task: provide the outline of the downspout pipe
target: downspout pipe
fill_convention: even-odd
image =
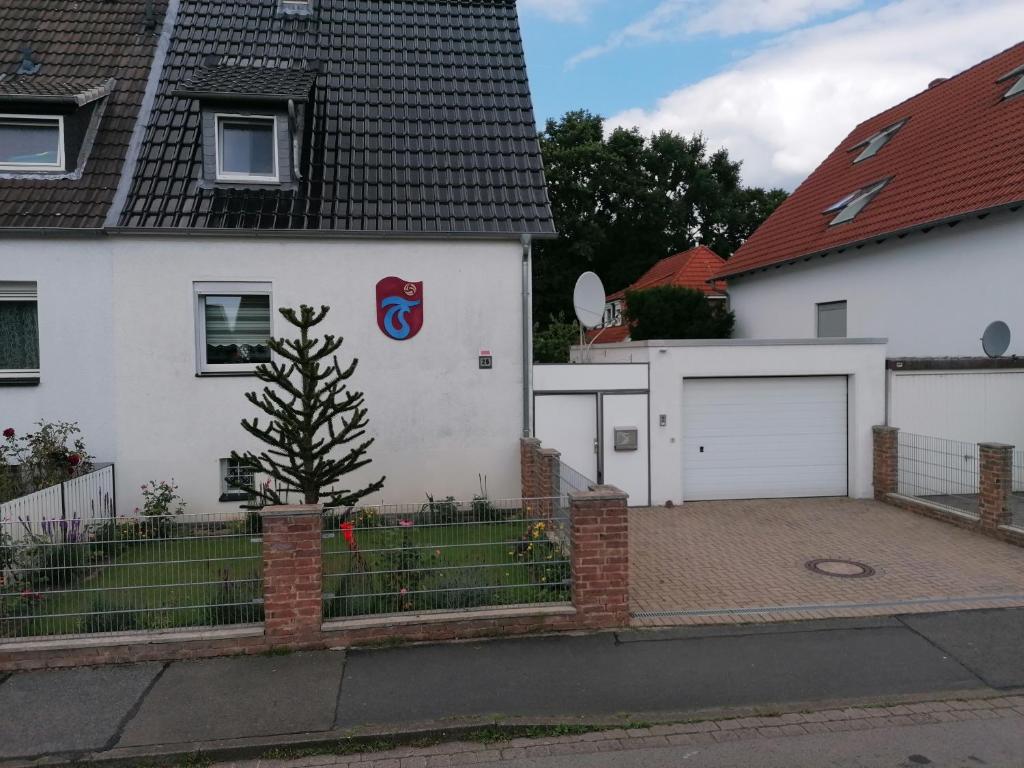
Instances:
[[[532,290],[532,239],[530,235],[523,235],[521,239],[522,250],[522,387],[523,437],[532,437]]]

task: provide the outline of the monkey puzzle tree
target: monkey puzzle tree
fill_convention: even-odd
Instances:
[[[296,339],[269,339],[268,346],[279,360],[260,364],[255,370],[256,377],[267,384],[262,393],[248,392],[246,398],[270,417],[266,427],[261,426],[259,418],[242,419],[242,428],[270,447],[260,452],[232,453],[231,458],[253,470],[251,486],[232,478],[228,482],[253,496],[257,505],[279,505],[293,492],[299,493],[307,505],[324,501],[328,506],[349,506],[383,487],[384,477],[358,490],[338,489],[334,486],[346,475],[371,463],[366,453],[374,441],[372,437],[348,447],[365,436],[368,422],[363,393],[350,390],[346,382],[354,373],[359,361],[355,358],[347,369],[342,369],[335,354],[343,344],[342,338],[327,334],[320,338],[311,337],[310,331],[324,320],[331,308],[323,305],[319,311],[303,304],[298,311],[283,307],[279,313],[300,332]],[[269,476],[270,482],[259,484],[257,475]]]

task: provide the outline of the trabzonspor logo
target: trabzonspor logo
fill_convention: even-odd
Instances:
[[[383,333],[393,340],[404,341],[415,337],[423,327],[423,283],[407,281],[393,276],[382,279],[377,285],[376,292],[377,317],[378,325]]]

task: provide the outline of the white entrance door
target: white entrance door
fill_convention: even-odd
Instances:
[[[739,499],[835,496],[848,495],[847,379],[843,377],[789,377],[769,378],[685,379],[683,385],[683,500]]]
[[[598,396],[594,394],[555,394],[551,395],[536,395],[535,400],[535,434],[545,447],[559,450],[562,461],[589,479],[596,481],[598,476],[598,457],[597,450],[598,428]]]

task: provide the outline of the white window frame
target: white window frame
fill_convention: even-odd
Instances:
[[[58,158],[56,163],[49,164],[45,163],[22,163],[0,162],[0,171],[37,171],[62,172],[66,170],[65,146],[65,127],[63,115],[16,114],[2,113],[0,117],[0,124],[35,121],[44,122],[56,122],[58,129]]]
[[[223,502],[247,500],[250,496],[244,490],[231,486],[227,483],[226,478],[229,473],[229,466],[232,461],[230,457],[220,458],[218,462],[220,481],[220,490],[219,501]],[[251,467],[254,487],[258,481],[258,471],[255,467]],[[238,463],[244,466],[244,462],[239,459]]]
[[[205,296],[214,296],[267,295],[270,300],[270,334],[273,335],[274,317],[274,305],[272,289],[272,283],[266,281],[250,282],[209,281],[193,283],[193,298],[196,352],[196,375],[201,376],[214,376],[251,374],[260,363],[222,364],[207,364],[206,357]]]
[[[217,181],[226,181],[256,183],[280,183],[278,120],[277,115],[264,115],[221,113],[216,113],[214,117],[214,134],[216,177]],[[222,123],[225,119],[230,122],[253,123],[271,123],[273,130],[273,155],[274,171],[272,176],[253,175],[237,173],[225,173],[222,167]]]
[[[848,338],[849,330],[848,301],[844,299],[831,301],[821,302],[815,303],[815,316],[816,338],[821,339],[835,339]],[[821,318],[822,308],[837,307],[842,304],[844,316],[844,336],[825,336],[821,335]]]
[[[39,307],[38,296],[38,283],[34,281],[0,281],[0,302],[22,302],[31,301],[35,303],[37,315],[37,329]],[[33,380],[37,381],[40,377],[40,369],[0,369],[0,382],[6,381],[23,382]],[[3,290],[4,282],[14,282],[34,286],[30,289],[26,289],[24,292]],[[41,354],[41,332],[37,330],[37,353]]]

